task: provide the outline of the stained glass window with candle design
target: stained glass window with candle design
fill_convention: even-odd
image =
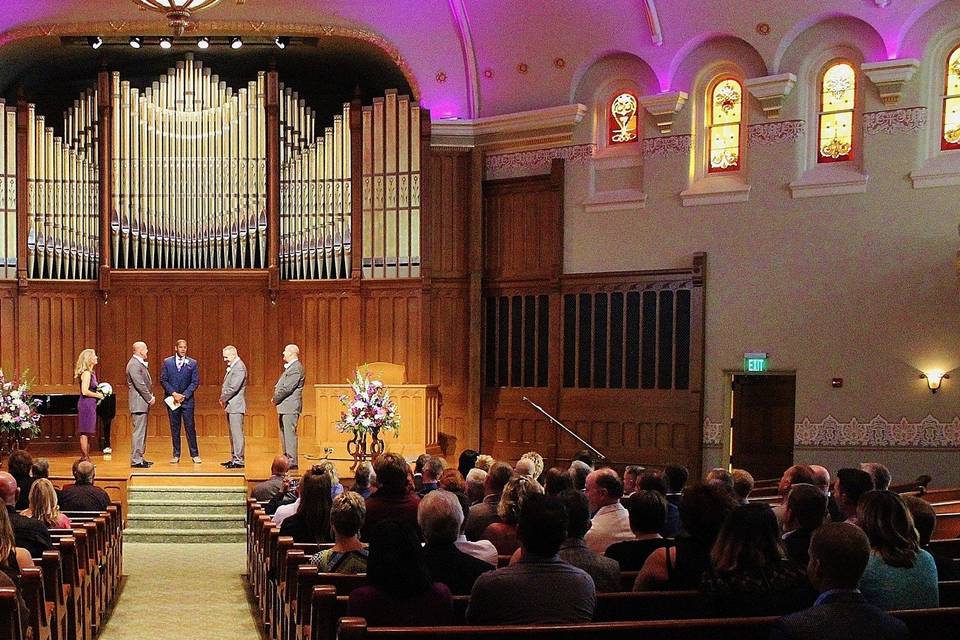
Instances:
[[[839,62],[830,66],[823,75],[821,82],[821,93],[818,144],[818,162],[824,163],[850,160],[853,156],[853,126],[855,103],[856,77],[852,66],[845,62]]]
[[[943,127],[941,143],[941,150],[960,149],[960,46],[953,50],[948,59],[946,70],[945,92],[943,110]]]
[[[717,83],[711,92],[709,138],[709,163],[708,172],[721,172],[734,171],[740,169],[740,132],[742,112],[742,87],[736,79],[726,79]]]
[[[638,104],[636,96],[629,92],[623,92],[614,97],[610,104],[608,111],[608,144],[612,146],[637,142],[639,138],[637,128],[638,124],[637,120]]]

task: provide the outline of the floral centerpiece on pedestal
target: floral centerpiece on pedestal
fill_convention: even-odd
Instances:
[[[346,447],[354,459],[353,469],[366,460],[375,458],[384,450],[384,444],[380,436],[381,432],[392,432],[395,437],[399,435],[400,423],[400,416],[388,390],[381,381],[373,379],[368,371],[357,370],[353,379],[350,383],[352,393],[340,396],[340,400],[344,407],[336,427],[342,433],[350,433],[353,437]],[[367,444],[368,434],[372,440],[368,451]]]
[[[0,453],[8,453],[13,450],[20,447],[23,440],[38,436],[40,432],[40,415],[38,411],[40,400],[34,399],[30,393],[30,383],[24,378],[15,376],[8,378],[2,369],[0,369],[0,439]]]

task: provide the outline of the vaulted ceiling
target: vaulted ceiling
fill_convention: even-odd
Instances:
[[[595,61],[611,53],[630,53],[649,65],[659,85],[648,92],[686,88],[678,74],[684,60],[695,48],[716,37],[739,38],[746,49],[753,49],[768,74],[796,70],[780,68],[786,50],[800,34],[820,22],[839,17],[855,20],[879,42],[871,54],[879,59],[922,56],[922,45],[911,39],[911,29],[934,13],[960,14],[960,0],[489,0],[225,0],[198,15],[197,34],[340,36],[358,39],[383,51],[405,75],[411,87],[436,118],[486,116],[569,103],[580,78]],[[25,60],[65,35],[168,34],[164,17],[140,10],[129,0],[3,0],[0,15],[0,90],[6,90]]]

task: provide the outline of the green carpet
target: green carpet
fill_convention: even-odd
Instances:
[[[261,640],[247,593],[243,576],[245,572],[245,544],[214,544],[124,543],[124,563],[125,583],[110,617],[99,640],[224,640]]]

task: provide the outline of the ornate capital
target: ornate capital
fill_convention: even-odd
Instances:
[[[745,80],[745,85],[751,94],[759,101],[766,116],[771,119],[778,119],[785,99],[789,95],[796,83],[797,77],[791,73],[784,73],[774,75],[749,79]]]
[[[886,105],[896,104],[900,99],[903,85],[913,77],[920,64],[919,60],[912,58],[893,60],[861,64],[861,69],[864,73],[877,88],[882,102]]]
[[[661,134],[671,133],[674,115],[681,110],[688,98],[688,94],[680,91],[656,94],[640,97],[639,101],[642,105],[654,118]]]

